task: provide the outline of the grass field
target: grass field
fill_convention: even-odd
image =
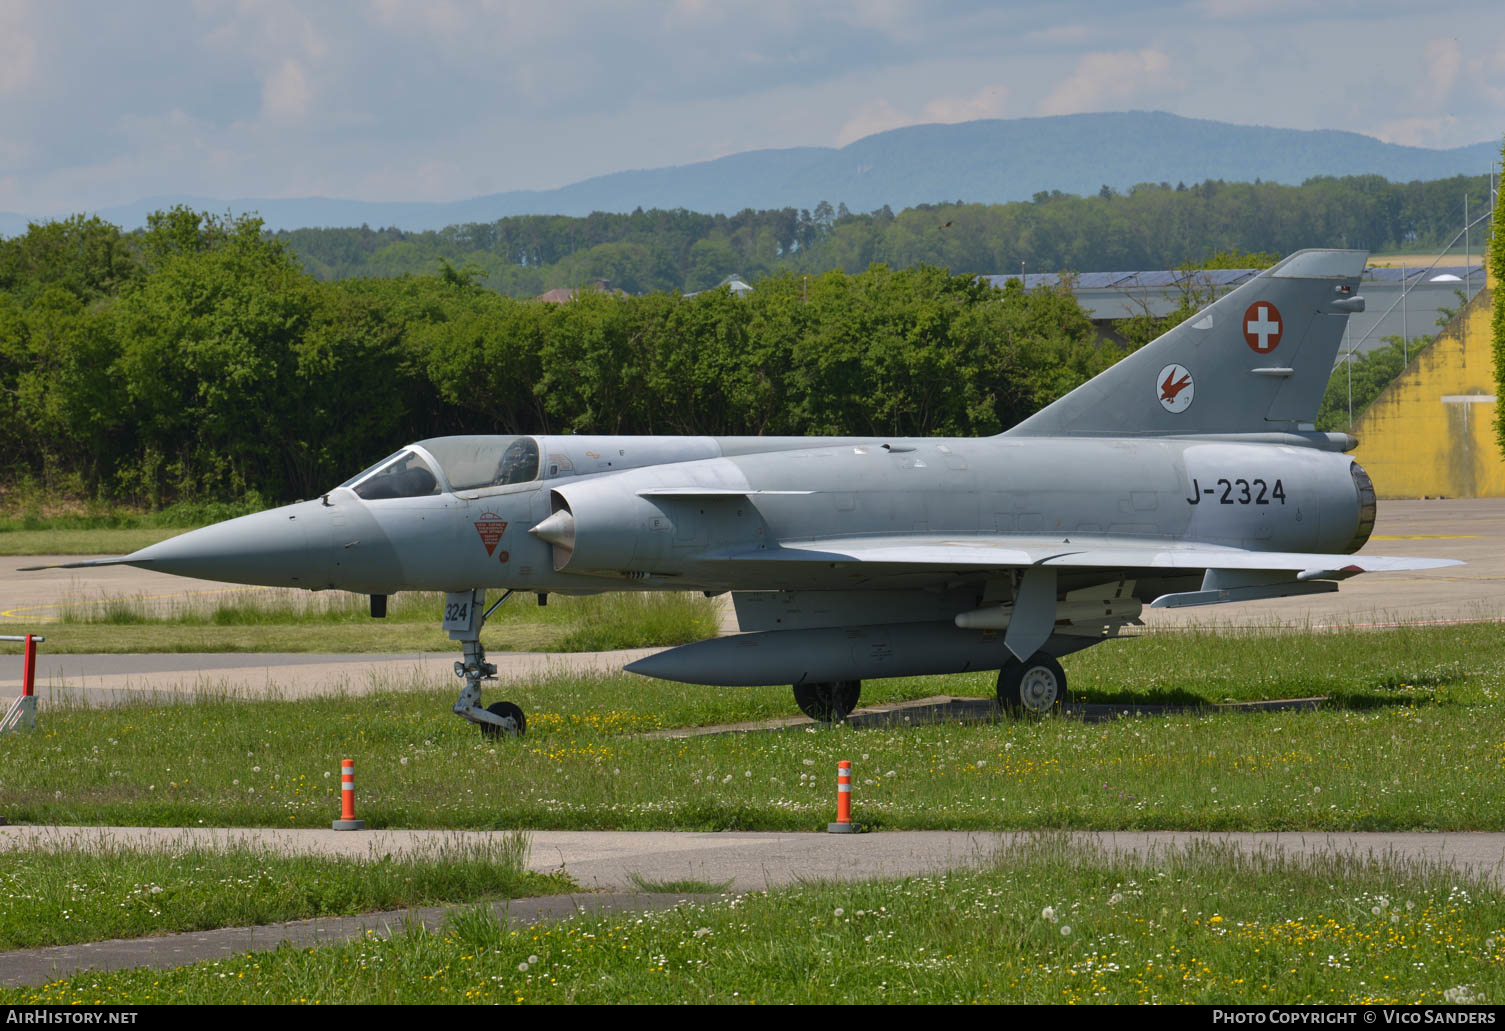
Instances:
[[[386,619],[371,619],[364,594],[230,587],[221,592],[159,598],[82,595],[64,599],[44,611],[17,613],[39,619],[25,628],[46,633],[48,653],[289,652],[367,652],[458,651],[458,647],[441,628],[444,595],[413,591],[392,596]],[[494,650],[587,651],[680,644],[716,635],[716,603],[696,593],[617,593],[582,597],[551,596],[547,606],[537,606],[532,595],[518,595],[495,611],[482,635],[486,648]],[[0,645],[0,654],[19,654],[20,645]]]
[[[123,555],[195,528],[253,512],[260,508],[258,504],[236,503],[178,504],[156,512],[147,512],[108,508],[98,505],[65,502],[57,506],[59,511],[44,514],[40,509],[16,513],[13,505],[6,508],[13,514],[0,515],[0,555]]]
[[[1003,855],[986,870],[893,882],[804,886],[656,913],[594,916],[511,930],[480,909],[459,912],[441,933],[416,932],[322,948],[257,954],[173,970],[80,975],[39,988],[0,991],[0,1004],[309,1003],[975,1003],[1272,1003],[1334,1004],[1499,1002],[1505,990],[1505,899],[1446,871],[1422,865],[1399,867],[1330,859],[1309,864],[1207,848],[1140,859],[1086,853],[1047,836]]]
[[[225,927],[237,927],[326,916],[557,893],[574,887],[562,874],[537,874],[526,870],[527,836],[513,835],[499,843],[448,843],[430,850],[393,857],[372,855],[358,861],[309,855],[285,856],[248,846],[217,850],[190,847],[138,849],[80,840],[61,840],[48,847],[4,852],[0,876],[0,951]]]
[[[101,530],[76,529],[0,530],[0,556],[59,555],[125,555],[186,531],[178,528],[130,528]]]
[[[1498,788],[1505,771],[1505,637],[1494,624],[1325,634],[1167,634],[1107,644],[1064,663],[1080,696],[1117,705],[1326,695],[1332,702],[1318,712],[1158,714],[1091,724],[1075,719],[854,729],[838,727],[661,739],[642,732],[794,714],[789,688],[716,689],[626,677],[565,677],[488,689],[487,700],[510,697],[527,711],[529,732],[523,740],[488,740],[449,713],[454,684],[391,684],[378,695],[279,702],[206,697],[194,704],[44,709],[41,730],[0,744],[0,811],[27,822],[322,827],[337,807],[337,761],[352,756],[361,768],[361,814],[374,827],[819,830],[831,817],[830,769],[839,758],[854,761],[855,818],[870,828],[1070,828],[1300,830],[1505,829]],[[864,701],[992,692],[988,675],[869,682]]]

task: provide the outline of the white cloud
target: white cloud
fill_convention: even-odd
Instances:
[[[1088,25],[1081,23],[1074,23],[1047,27],[1026,33],[1020,41],[1029,46],[1043,45],[1048,46],[1059,46],[1085,42],[1091,36],[1093,31]]]
[[[1262,0],[1258,3],[1251,3],[1247,0],[1199,0],[1191,6],[1207,18],[1215,20],[1270,20],[1272,16],[1291,15],[1311,16],[1312,11],[1310,0]],[[1346,3],[1339,3],[1334,0],[1328,0],[1324,7],[1324,13],[1335,13],[1335,8],[1344,7],[1354,9],[1357,5],[1351,0]]]
[[[0,4],[0,96],[18,93],[30,85],[35,68],[37,47],[30,21],[31,6],[21,0]]]
[[[26,213],[22,210],[28,202],[28,196],[22,187],[17,177],[13,175],[0,177],[0,210],[14,211],[19,214]]]
[[[1109,110],[1121,110],[1129,106],[1134,98],[1169,90],[1180,85],[1173,73],[1171,56],[1157,48],[1128,52],[1101,52],[1088,54],[1081,58],[1074,73],[1054,89],[1039,106],[1042,115],[1057,115]]]
[[[1496,0],[1458,0],[1456,30],[1405,0],[1263,0],[1147,0],[1114,8],[1077,0],[929,0],[767,0],[751,7],[718,0],[665,0],[638,6],[615,0],[372,0],[356,5],[310,5],[304,0],[161,0],[149,5],[60,4],[39,0],[0,0],[0,207],[45,215],[173,192],[229,197],[325,194],[363,199],[452,198],[508,189],[553,187],[625,168],[665,166],[760,148],[830,144],[914,124],[1138,107],[1240,123],[1366,131],[1400,143],[1450,147],[1495,137],[1505,123],[1505,7]]]
[[[1444,147],[1449,145],[1450,133],[1457,123],[1456,117],[1440,116],[1401,119],[1385,123],[1372,130],[1373,135],[1384,142],[1417,147]]]
[[[1007,87],[1000,85],[986,86],[970,97],[944,97],[929,102],[924,109],[925,121],[949,123],[1002,117],[1005,113],[1009,92]]]
[[[838,130],[835,145],[842,146],[869,135],[915,124],[953,123],[1004,116],[1009,93],[1008,87],[990,84],[970,95],[944,96],[929,101],[919,112],[912,114],[897,108],[886,99],[878,99],[864,104],[855,115]]]
[[[1434,104],[1444,102],[1452,91],[1463,65],[1462,47],[1456,37],[1430,40],[1425,49],[1425,57],[1427,76],[1431,86],[1431,99]]]
[[[296,125],[304,122],[309,111],[312,95],[305,73],[297,61],[286,59],[264,80],[262,94],[262,119],[275,125]]]
[[[897,109],[884,98],[865,103],[853,117],[841,127],[837,134],[835,142],[837,146],[844,146],[862,137],[917,123],[915,118]]]

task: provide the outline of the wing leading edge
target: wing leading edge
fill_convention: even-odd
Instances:
[[[1142,541],[1099,537],[1087,538],[953,537],[907,535],[900,537],[878,537],[782,544],[777,548],[727,554],[720,557],[737,562],[786,563],[796,568],[811,563],[857,563],[898,567],[910,570],[1015,569],[1037,566],[1064,568],[1144,569],[1178,571],[1217,569],[1292,573],[1297,580],[1341,579],[1361,573],[1433,569],[1464,564],[1451,559],[1289,552],[1266,552],[1199,544],[1147,544]]]

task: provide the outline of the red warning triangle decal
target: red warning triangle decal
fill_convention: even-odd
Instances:
[[[495,513],[487,512],[474,524],[486,549],[488,556],[491,556],[506,530],[508,523],[499,519]]]

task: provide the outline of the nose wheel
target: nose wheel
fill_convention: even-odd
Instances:
[[[526,728],[526,722],[524,714],[520,707],[510,701],[501,701],[488,706],[486,711],[496,716],[502,721],[498,724],[486,723],[479,724],[482,737],[493,738],[501,736],[511,736],[520,737],[524,735]]]

